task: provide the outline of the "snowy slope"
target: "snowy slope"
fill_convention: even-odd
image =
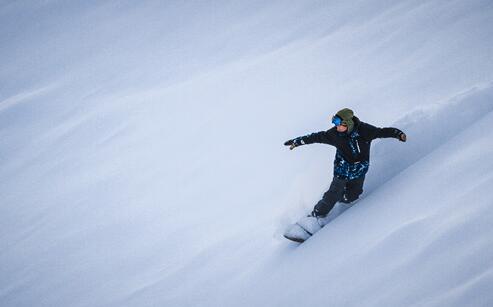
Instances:
[[[294,250],[285,251],[282,256],[255,275],[242,292],[246,294],[247,305],[276,306],[288,305],[383,306],[490,306],[493,302],[490,290],[493,276],[493,240],[491,236],[493,212],[492,201],[488,191],[493,183],[493,164],[489,158],[493,153],[491,125],[493,114],[490,110],[487,114],[479,114],[475,123],[440,146],[394,177],[384,186],[377,189],[354,207],[325,228],[307,243]],[[493,98],[490,91],[489,99]]]
[[[100,2],[17,1],[0,4],[0,277],[0,306],[323,306],[398,306],[402,305],[445,306],[489,306],[493,301],[487,285],[491,284],[491,197],[487,192],[492,183],[491,142],[493,99],[493,7],[489,1],[335,1],[305,1],[287,6],[283,1],[205,2],[114,1]],[[364,121],[380,126],[396,126],[407,132],[410,142],[375,141],[364,199],[300,247],[281,238],[283,228],[311,208],[329,184],[334,148],[316,144],[289,151],[281,145],[286,139],[328,128],[328,117],[347,105]]]
[[[372,191],[352,208],[334,220],[312,238],[300,246],[282,239],[273,246],[269,234],[272,227],[266,224],[252,233],[239,235],[216,246],[209,247],[183,269],[177,271],[173,278],[165,279],[143,289],[126,302],[133,306],[161,303],[166,305],[245,306],[324,306],[328,305],[341,306],[490,306],[493,300],[489,290],[493,275],[493,244],[491,220],[493,216],[492,199],[487,191],[493,182],[493,162],[489,158],[492,154],[493,87],[488,87],[427,110],[426,116],[417,111],[401,123],[416,135],[428,134],[434,123],[439,122],[448,129],[435,129],[433,138],[408,141],[412,151],[396,148],[392,154],[376,153],[375,161],[403,159],[393,164],[391,170],[378,165],[372,170],[378,181],[394,173],[386,184]],[[451,134],[454,130],[458,130],[454,116],[475,124]],[[397,147],[401,144],[381,144],[387,140],[375,145],[381,147]],[[467,106],[470,112],[455,112]],[[341,213],[344,209],[336,207],[333,212]]]

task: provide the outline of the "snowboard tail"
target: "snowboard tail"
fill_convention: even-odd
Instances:
[[[289,227],[284,234],[284,237],[290,240],[295,242],[302,243],[311,237],[315,233],[321,229],[324,225],[321,219],[312,216],[308,216],[301,219],[301,220],[294,224]]]
[[[288,239],[295,242],[302,243],[308,239],[337,216],[341,214],[346,210],[353,206],[361,197],[351,202],[340,202],[339,211],[336,215],[332,214],[324,217],[314,217],[310,215],[302,218],[296,223],[290,226],[285,232],[283,236]]]
[[[302,243],[307,239],[313,235],[313,234],[308,231],[296,223],[296,224],[292,225],[292,226],[289,230],[285,232],[283,236],[288,239],[295,242],[300,243]]]

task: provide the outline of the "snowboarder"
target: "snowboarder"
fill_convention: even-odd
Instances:
[[[346,108],[337,112],[332,118],[332,122],[334,127],[326,131],[321,131],[286,141],[284,145],[289,146],[290,150],[302,145],[317,143],[322,143],[335,146],[337,150],[334,162],[333,180],[328,191],[324,193],[322,199],[315,205],[313,210],[309,216],[311,219],[305,219],[301,226],[308,224],[312,224],[319,219],[325,217],[331,210],[337,202],[342,202],[348,204],[353,204],[359,197],[363,191],[364,180],[369,167],[370,153],[370,146],[372,141],[377,138],[395,138],[406,143],[406,134],[396,128],[378,128],[369,124],[362,122],[356,117],[351,109]],[[321,227],[311,225],[307,227],[302,227],[308,234],[307,238]],[[298,242],[305,241],[298,238]]]

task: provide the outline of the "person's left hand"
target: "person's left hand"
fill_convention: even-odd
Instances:
[[[403,142],[406,142],[407,138],[406,134],[402,132],[399,136],[399,140]]]

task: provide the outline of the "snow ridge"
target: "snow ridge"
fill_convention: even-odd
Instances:
[[[400,128],[408,134],[409,139],[405,146],[396,146],[388,142],[382,141],[374,146],[372,165],[366,190],[371,191],[432,152],[455,136],[460,132],[489,114],[493,109],[493,84],[488,84],[473,88],[444,102],[435,104],[413,111],[397,121],[392,125]]]

